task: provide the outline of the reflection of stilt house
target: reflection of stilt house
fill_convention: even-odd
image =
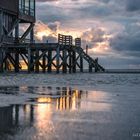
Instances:
[[[86,92],[82,91],[75,90],[70,88],[63,87],[63,88],[56,89],[56,94],[51,94],[51,90],[50,93],[47,94],[52,96],[47,97],[43,97],[35,99],[35,101],[37,101],[39,103],[49,103],[48,108],[50,111],[52,108],[54,109],[53,107],[55,107],[55,109],[59,110],[72,110],[80,108],[80,101],[82,97],[82,96],[86,95]],[[46,91],[47,91],[47,89],[43,89]]]
[[[13,123],[13,111],[12,107],[4,107],[2,108],[1,106],[0,111],[0,132],[4,132],[9,131],[7,130],[11,128],[9,127],[12,127]]]
[[[20,128],[25,127],[23,128],[31,126],[32,122],[33,124],[34,119],[33,114],[34,116],[33,112],[34,110],[33,105],[11,105],[13,106],[5,107],[1,107],[0,110],[0,140],[2,135],[2,138],[6,139],[7,135],[8,136],[7,134],[11,135],[11,134],[13,135],[15,134],[20,130],[16,128]],[[27,119],[26,117],[22,117],[20,116],[24,115],[26,114],[28,115]],[[23,114],[20,112],[24,112]]]

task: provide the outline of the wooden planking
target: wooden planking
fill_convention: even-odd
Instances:
[[[58,35],[58,44],[63,45],[72,45],[73,41],[73,40],[72,36],[65,35],[59,34]]]

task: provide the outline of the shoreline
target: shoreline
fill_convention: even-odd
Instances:
[[[12,71],[6,72],[8,71],[0,72],[0,75],[4,74],[59,74],[57,75],[62,74],[74,74],[79,73],[77,74],[82,73],[80,74],[84,73],[83,74],[87,73],[88,75],[88,73],[91,74],[132,74],[130,73],[135,74],[140,74],[140,69],[106,69],[105,72],[93,72],[95,71],[91,72],[90,72],[86,69],[83,70],[83,72],[80,72],[80,71],[78,68],[76,73],[72,73],[66,72],[68,73],[64,73],[61,71],[58,73],[54,70],[53,69],[51,73],[50,73],[46,71],[47,72],[43,72],[41,70],[39,73],[35,72],[30,72],[30,73],[26,70],[23,70],[19,72]]]

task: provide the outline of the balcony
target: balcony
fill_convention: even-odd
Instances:
[[[35,0],[19,0],[19,12],[20,14],[30,16],[35,17]]]

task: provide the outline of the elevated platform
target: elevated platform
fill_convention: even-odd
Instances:
[[[0,70],[1,72],[8,71],[13,71],[18,72],[22,71],[23,67],[23,62],[25,66],[26,64],[26,69],[30,74],[30,72],[34,72],[38,73],[41,71],[45,73],[46,71],[50,73],[55,70],[58,74],[61,70],[64,73],[75,73],[79,68],[81,73],[82,71],[83,73],[84,65],[84,61],[86,61],[89,66],[89,71],[90,73],[94,69],[95,72],[103,72],[106,70],[100,65],[99,65],[97,60],[95,60],[85,53],[83,49],[80,47],[72,45],[67,45],[56,43],[21,43],[19,44],[3,44],[3,45],[0,49],[1,54],[0,56],[2,61],[0,66]]]

